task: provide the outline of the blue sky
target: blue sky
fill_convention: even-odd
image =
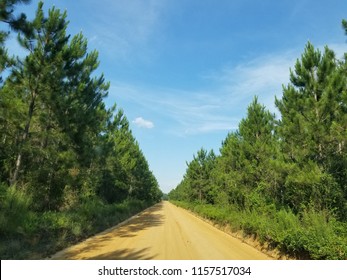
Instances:
[[[213,149],[217,153],[228,132],[236,129],[254,95],[270,110],[275,113],[274,96],[281,97],[282,85],[288,83],[289,69],[301,55],[308,40],[321,50],[326,45],[335,50],[339,58],[347,49],[347,39],[341,27],[341,20],[347,17],[347,1],[343,0],[252,0],[93,0],[52,0],[44,1],[46,8],[54,6],[62,10],[67,10],[69,22],[69,31],[73,35],[81,32],[87,37],[89,50],[98,49],[100,62],[98,73],[103,72],[111,85],[106,104],[110,106],[116,102],[124,111],[131,124],[131,129],[163,191],[167,192],[180,182],[186,169],[186,164],[200,148]],[[25,10],[30,18],[36,8],[36,0],[28,7],[18,7],[17,12]],[[10,48],[15,52],[16,45],[10,40]]]

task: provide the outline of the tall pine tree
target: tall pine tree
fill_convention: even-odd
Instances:
[[[333,51],[326,47],[323,52],[316,50],[312,44],[308,43],[300,60],[298,59],[290,75],[290,84],[283,87],[283,99],[276,99],[276,105],[281,113],[281,118],[278,129],[282,150],[287,161],[292,164],[293,168],[286,180],[286,189],[287,203],[297,210],[310,206],[319,209],[336,207],[340,209],[342,201],[341,196],[342,189],[337,184],[336,179],[340,176],[341,168],[337,168],[338,158],[345,150],[343,137],[339,136],[336,130],[341,129],[341,119],[345,114],[342,104],[345,87],[345,80],[341,74],[338,62]]]

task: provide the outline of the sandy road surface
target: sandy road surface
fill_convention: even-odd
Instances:
[[[85,241],[58,253],[53,256],[53,259],[126,259],[130,260],[147,259],[171,260],[175,259],[182,260],[192,259],[194,260],[207,259],[237,259],[242,260],[270,259],[267,255],[219,230],[191,214],[187,211],[176,206],[168,202],[161,202],[136,216],[123,225],[110,229],[95,236]]]

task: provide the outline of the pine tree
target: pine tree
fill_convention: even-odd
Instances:
[[[213,203],[214,198],[212,194],[212,184],[211,186],[212,172],[216,161],[216,157],[212,149],[210,152],[202,148],[196,153],[198,154],[193,156],[193,160],[189,163],[187,163],[187,169],[185,179],[189,185],[191,190],[191,200],[195,200],[201,202]]]
[[[50,9],[46,18],[43,11],[43,3],[39,2],[35,18],[30,24],[33,32],[19,36],[19,43],[30,53],[23,61],[19,60],[6,82],[7,86],[19,94],[19,98],[27,109],[21,111],[22,122],[16,142],[18,144],[11,174],[9,174],[11,184],[29,182],[29,186],[33,188],[32,192],[40,196],[35,199],[42,202],[42,207],[58,207],[61,201],[65,187],[73,185],[78,190],[90,179],[86,175],[93,162],[95,155],[94,147],[97,143],[99,135],[105,128],[105,124],[110,116],[102,100],[107,94],[109,84],[105,82],[103,76],[92,78],[92,73],[99,65],[97,51],[87,54],[87,42],[81,34],[74,36],[69,43],[70,36],[66,32],[67,25],[66,14],[55,8]],[[66,176],[66,170],[71,170],[70,176]]]
[[[281,118],[278,129],[280,139],[285,158],[292,166],[285,183],[287,202],[297,210],[310,205],[318,209],[336,207],[341,209],[341,189],[338,185],[336,179],[340,176],[341,168],[336,168],[340,164],[338,158],[345,153],[344,138],[338,131],[342,131],[344,127],[342,120],[346,113],[343,98],[345,90],[345,80],[341,74],[340,67],[333,51],[326,46],[323,53],[314,48],[312,44],[308,43],[300,60],[296,62],[294,70],[290,72],[290,85],[283,87],[283,99],[276,99],[276,105],[281,113]]]
[[[17,65],[9,79],[9,84],[21,93],[24,101],[28,106],[27,113],[14,168],[10,181],[13,184],[17,182],[21,170],[23,153],[28,142],[33,124],[33,120],[35,116],[35,112],[39,112],[40,116],[37,120],[47,124],[40,123],[40,131],[36,132],[44,134],[44,129],[46,130],[53,126],[52,113],[49,104],[50,96],[56,90],[61,91],[59,82],[61,82],[62,54],[63,45],[67,43],[68,37],[66,34],[67,23],[65,19],[67,14],[60,16],[60,10],[51,9],[49,18],[45,20],[42,8],[44,3],[40,2],[35,18],[32,24],[34,32],[28,36],[19,36],[19,42],[30,53],[23,62],[18,61]],[[41,139],[41,146],[46,146],[45,140]]]
[[[243,167],[249,170],[250,173],[247,175],[250,181],[250,184],[255,184],[255,187],[266,175],[266,169],[267,163],[274,159],[275,140],[274,135],[274,125],[275,117],[263,106],[258,102],[258,98],[256,96],[253,101],[249,106],[247,110],[247,117],[241,120],[239,127],[239,131],[242,141],[241,149],[244,155],[244,160]],[[250,168],[246,167],[250,165]]]
[[[284,144],[284,151],[288,157],[295,161],[300,162],[311,160],[323,165],[331,152],[330,139],[331,141],[331,129],[332,125],[340,111],[340,102],[343,89],[343,84],[336,74],[336,71],[338,66],[334,52],[326,47],[323,54],[319,50],[315,50],[312,44],[308,43],[302,56],[301,60],[297,60],[294,71],[291,71],[290,78],[290,84],[283,88],[283,96],[281,100],[276,99],[276,105],[280,111],[282,116],[279,128],[279,132]],[[338,147],[333,148],[336,151]]]
[[[13,66],[14,60],[9,54],[5,46],[6,39],[7,39],[11,29],[17,32],[23,32],[27,33],[30,32],[29,25],[26,20],[26,15],[22,13],[18,16],[13,15],[16,6],[22,3],[27,5],[31,0],[2,0],[0,3],[0,23],[4,24],[5,28],[0,31],[0,110],[0,129],[1,133],[0,146],[0,179],[5,182],[8,178],[6,174],[9,167],[8,158],[12,156],[13,146],[9,145],[13,132],[18,126],[18,113],[20,110],[20,101],[16,96],[14,98],[15,92],[10,94],[10,88],[3,89],[3,81],[2,74],[4,70]]]
[[[224,179],[219,181],[224,185],[225,190],[229,195],[229,200],[241,207],[245,207],[245,199],[250,192],[263,188],[262,192],[273,199],[275,199],[279,190],[279,185],[275,179],[273,166],[277,156],[277,142],[274,134],[275,122],[275,118],[261,103],[260,105],[256,96],[250,105],[248,106],[246,118],[242,119],[236,132],[230,133],[222,144],[220,161],[221,175]]]

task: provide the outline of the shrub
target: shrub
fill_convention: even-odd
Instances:
[[[4,185],[0,185],[0,235],[23,234],[26,227],[25,223],[30,220],[30,212],[29,207],[31,203],[30,197],[23,191],[19,189],[15,186],[8,187]]]
[[[347,240],[346,235],[338,235],[336,230],[339,225],[334,218],[328,218],[327,212],[319,212],[309,211],[303,213],[302,223],[303,229],[302,236],[301,236],[304,248],[308,251],[313,259],[347,259]]]

